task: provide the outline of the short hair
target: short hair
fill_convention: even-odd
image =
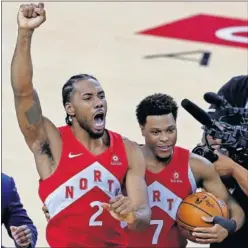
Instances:
[[[147,116],[164,115],[166,115],[172,113],[173,116],[176,121],[177,118],[178,108],[177,104],[172,97],[166,94],[159,93],[155,93],[157,94],[150,95],[143,99],[138,105],[136,109],[136,116],[139,124],[142,125],[146,124]]]
[[[78,81],[83,80],[93,79],[97,81],[98,81],[96,78],[91,75],[87,74],[79,74],[72,76],[64,85],[62,89],[62,95],[63,105],[65,108],[66,103],[70,102],[70,100],[71,96],[74,91],[75,87],[75,85]],[[67,113],[65,120],[68,125],[72,125],[72,123],[69,115]]]

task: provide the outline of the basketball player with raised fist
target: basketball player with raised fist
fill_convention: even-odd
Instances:
[[[58,128],[48,119],[43,115],[38,96],[33,84],[33,69],[30,50],[32,37],[35,29],[44,23],[46,19],[46,12],[42,3],[21,5],[18,14],[18,36],[11,66],[11,82],[14,94],[15,106],[19,126],[26,142],[34,157],[38,173],[40,177],[39,192],[40,198],[47,207],[51,218],[48,223],[46,232],[48,244],[52,247],[88,247],[127,246],[127,237],[121,226],[121,220],[127,221],[130,229],[142,229],[149,225],[150,217],[150,209],[148,204],[147,189],[144,179],[145,171],[145,162],[141,151],[137,144],[121,137],[118,133],[107,130],[105,124],[107,109],[107,103],[104,91],[96,77],[86,74],[73,75],[65,84],[62,89],[63,104],[66,112],[66,125]],[[127,191],[128,199],[121,196],[122,185],[125,180]]]
[[[219,176],[210,162],[204,158],[190,152],[186,149],[176,146],[177,138],[177,130],[176,123],[178,107],[173,98],[165,94],[154,94],[143,99],[137,107],[136,114],[142,133],[145,139],[145,145],[141,146],[147,165],[145,178],[148,188],[149,199],[152,212],[150,227],[141,233],[131,231],[126,229],[129,236],[129,247],[153,247],[182,248],[187,246],[187,240],[180,234],[176,221],[176,216],[178,208],[183,199],[195,192],[198,187],[203,187],[207,191],[226,202],[231,214],[231,220],[220,218],[205,218],[204,221],[213,223],[213,227],[203,228],[195,228],[193,235],[196,242],[203,244],[207,244],[221,241],[236,231],[242,226],[244,218],[244,212],[236,202],[228,193]]]

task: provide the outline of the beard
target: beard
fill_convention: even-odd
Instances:
[[[91,139],[96,139],[94,140],[101,138],[104,134],[105,129],[104,128],[102,132],[97,132],[99,133],[94,132],[87,123],[83,122],[85,123],[79,123],[80,127],[86,131],[89,135]]]
[[[171,156],[165,157],[161,157],[157,155],[155,155],[156,159],[160,162],[162,162],[166,164],[169,164],[172,158],[173,154],[169,155]]]
[[[173,147],[171,154],[167,157],[161,157],[156,154],[155,155],[156,159],[160,162],[162,162],[166,164],[169,164],[171,161],[174,153],[174,149]]]

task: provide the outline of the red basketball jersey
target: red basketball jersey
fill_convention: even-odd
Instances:
[[[52,247],[97,247],[116,246],[123,247],[127,246],[127,236],[121,227],[120,222],[112,218],[108,211],[101,209],[101,202],[108,202],[113,197],[121,193],[121,186],[128,169],[128,164],[124,144],[122,138],[119,134],[108,131],[110,138],[110,147],[103,153],[97,156],[89,152],[74,136],[69,126],[59,127],[63,144],[61,160],[54,174],[39,183],[39,194],[41,199],[46,205],[50,214],[51,218],[47,225],[46,236],[48,244]]]
[[[177,248],[186,247],[187,243],[187,240],[183,238],[180,234],[176,224],[176,216],[177,210],[183,198],[196,191],[196,186],[194,178],[189,165],[189,151],[179,147],[175,147],[173,156],[170,164],[159,173],[153,173],[147,170],[146,173],[146,182],[148,187],[149,201],[152,213],[150,225],[144,232],[133,232],[125,228],[126,231],[129,237],[129,247],[158,247]]]

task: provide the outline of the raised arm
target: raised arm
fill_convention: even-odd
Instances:
[[[44,6],[43,4],[36,5],[30,4],[20,6],[17,19],[18,21],[18,33],[16,45],[11,66],[11,82],[14,94],[16,114],[20,128],[24,136],[26,143],[33,153],[35,157],[37,168],[41,178],[45,178],[51,174],[51,162],[49,157],[52,152],[50,151],[51,147],[51,137],[49,140],[49,133],[53,136],[57,136],[59,141],[59,135],[57,130],[51,122],[45,118],[43,118],[39,99],[37,93],[34,89],[32,81],[33,75],[33,69],[31,57],[31,42],[34,29],[40,26],[46,20]],[[60,154],[52,154],[56,162]]]
[[[133,207],[135,212],[136,221],[128,227],[131,229],[137,229],[137,230],[146,228],[150,223],[151,211],[149,205],[147,186],[144,178],[145,176],[146,166],[144,158],[141,150],[139,146],[135,143],[128,140],[124,140],[127,155],[128,159],[129,167],[126,178],[126,185],[127,195],[131,201]]]
[[[222,220],[214,227],[209,229],[205,228],[197,228],[196,231],[203,232],[209,230],[210,234],[207,233],[198,235],[199,238],[208,238],[205,243],[220,242],[229,234],[241,228],[244,222],[244,212],[242,209],[234,199],[229,193],[224,185],[221,180],[217,172],[216,172],[212,163],[207,160],[206,159],[195,154],[191,154],[190,163],[191,168],[195,177],[201,182],[204,189],[208,192],[214,194],[218,198],[223,200],[227,205],[231,215],[231,219],[234,224],[233,226],[230,222],[226,222]],[[225,226],[227,228],[220,228]]]
[[[26,141],[31,150],[33,150],[33,145],[39,136],[45,136],[44,130],[42,130],[44,122],[42,115],[40,104],[38,96],[33,87],[32,81],[33,75],[33,69],[31,57],[31,42],[34,29],[40,25],[45,21],[45,12],[42,5],[35,9],[34,5],[22,5],[19,10],[18,15],[18,33],[16,46],[13,57],[11,67],[11,82],[14,95],[16,112],[19,125]],[[32,19],[32,15],[36,16]],[[42,137],[40,138],[46,139],[46,137]],[[38,13],[41,15],[37,17]]]

